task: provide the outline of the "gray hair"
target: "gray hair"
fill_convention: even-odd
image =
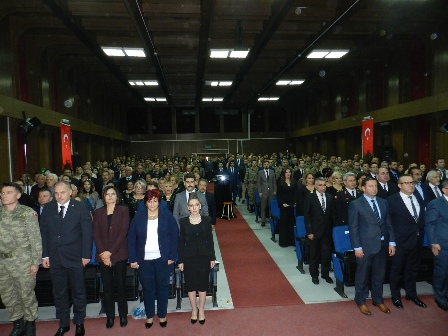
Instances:
[[[58,181],[57,184],[56,182],[54,187],[56,188],[58,186],[62,185],[66,186],[68,190],[72,190],[71,188],[71,184],[67,182],[63,181]]]
[[[430,178],[434,177],[435,174],[438,174],[440,177],[440,175],[439,171],[435,170],[430,170],[427,174],[427,175],[426,179],[428,180]]]
[[[45,176],[49,177],[47,176],[52,176],[56,182],[57,180],[58,182],[58,176],[57,175],[53,173],[50,173]]]
[[[319,177],[315,178],[314,184],[316,185],[318,182],[326,182],[326,180],[322,177]]]
[[[134,191],[137,185],[143,186],[141,187],[143,188],[141,189],[146,190],[147,184],[145,180],[141,179],[137,179],[134,184]]]
[[[348,177],[352,176],[355,177],[356,180],[356,175],[354,173],[350,172],[349,172],[345,174],[344,173],[343,180],[344,181],[346,181]]]

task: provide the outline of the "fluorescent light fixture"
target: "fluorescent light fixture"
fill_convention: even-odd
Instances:
[[[144,100],[149,102],[154,101],[155,101],[155,98],[145,97]]]
[[[232,82],[230,81],[221,81],[223,82],[219,82],[219,86],[231,86],[232,84]]]
[[[102,48],[103,50],[107,56],[118,57],[124,57],[125,55],[125,54],[121,48],[103,47]]]
[[[144,84],[147,86],[158,86],[158,82],[156,81],[144,81]]]
[[[209,84],[212,86],[218,86],[219,84],[219,82],[217,81],[213,81]]]
[[[141,81],[137,81],[134,83],[138,86],[144,86],[144,83]]]
[[[327,58],[340,58],[342,57],[350,51],[348,50],[334,50],[329,53],[329,54],[324,57]]]
[[[323,58],[330,53],[330,50],[314,50],[306,57],[309,58]]]
[[[213,98],[214,103],[215,102],[219,102],[223,101],[223,98]]]
[[[322,50],[314,49],[307,57],[308,58],[332,58],[334,59],[343,57],[343,56],[349,52],[349,50],[345,49],[324,50]]]
[[[305,82],[303,81],[305,80],[280,80],[275,84],[280,86],[293,85],[300,85]]]
[[[211,49],[210,52],[210,57],[213,58],[227,58],[230,50],[226,49]]]
[[[275,101],[279,99],[279,97],[262,97],[258,98],[258,101]]]
[[[205,102],[219,102],[223,101],[223,98],[220,97],[216,98],[212,98],[206,97],[208,98],[203,98],[202,101]]]
[[[300,85],[304,83],[304,80],[293,80],[288,84],[291,85]]]
[[[126,56],[131,57],[146,57],[143,48],[127,48],[107,47],[101,47],[105,54],[112,57],[122,57]]]
[[[214,100],[211,98],[203,98],[202,101],[205,102],[210,102]]]
[[[231,50],[229,57],[232,58],[246,58],[249,52],[249,50]]]
[[[150,102],[165,102],[167,101],[165,97],[145,97],[144,100]]]
[[[133,81],[129,81],[129,82],[131,86],[135,86],[136,85]]]
[[[132,57],[146,57],[146,56],[143,49],[141,48],[123,48],[123,49],[127,56]]]
[[[156,98],[155,98],[157,102],[166,102],[167,101],[166,98],[162,97],[158,97]]]
[[[289,80],[280,80],[275,84],[278,85],[288,85],[292,82]]]

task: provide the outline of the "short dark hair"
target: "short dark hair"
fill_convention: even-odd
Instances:
[[[2,191],[4,187],[11,187],[15,188],[17,192],[21,194],[22,193],[22,189],[20,185],[14,182],[6,182],[2,184],[0,188],[0,191]]]
[[[448,189],[448,180],[446,179],[442,181],[441,184],[442,189]]]
[[[184,176],[184,180],[185,182],[187,178],[190,178],[195,179],[195,177],[193,173],[186,173]]]
[[[120,194],[118,190],[115,186],[106,186],[102,191],[102,198],[105,205],[105,196],[108,190],[113,189],[116,193],[117,197],[116,204],[118,204],[120,200]]]
[[[366,177],[363,181],[362,179],[361,186],[366,186],[367,182],[371,181],[375,181],[377,184],[378,182],[375,178],[371,177]]]

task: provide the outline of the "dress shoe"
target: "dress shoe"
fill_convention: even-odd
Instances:
[[[153,322],[145,322],[145,328],[148,329],[152,327],[153,326]]]
[[[164,321],[160,322],[159,323],[162,328],[165,328],[167,325],[167,320]]]
[[[313,284],[318,285],[319,283],[319,279],[316,277],[312,277],[312,280]]]
[[[70,326],[65,326],[67,327],[59,327],[59,328],[55,335],[53,336],[61,336],[68,332],[70,330]]]
[[[25,321],[25,332],[24,336],[36,336],[36,330],[35,321]]]
[[[392,296],[392,302],[395,307],[399,309],[403,309],[402,301],[400,299],[394,298]]]
[[[106,328],[108,328],[108,329],[113,327],[114,325],[114,318],[107,318],[106,324]]]
[[[25,323],[22,317],[20,319],[13,321],[13,328],[10,334],[10,336],[23,336],[25,333]]]
[[[371,313],[367,305],[365,304],[361,305],[358,305],[358,307],[362,314],[363,313],[365,315],[371,315]]]
[[[321,276],[321,278],[325,280],[327,283],[332,284],[333,282],[333,280],[328,276]]]
[[[420,307],[425,308],[428,306],[418,298],[417,297],[413,298],[411,297],[405,296],[406,300],[412,301],[415,304]]]
[[[204,314],[204,318],[202,319],[197,320],[199,321],[199,324],[203,325],[205,322],[205,312]],[[199,309],[198,311],[198,319],[199,317]]]
[[[195,324],[198,320],[198,317],[195,318],[197,319],[195,319],[191,318],[191,324]],[[199,313],[199,307],[197,310],[197,316],[200,314]]]
[[[126,327],[128,323],[127,317],[121,317],[120,320],[120,326],[122,327]]]
[[[261,227],[265,227],[266,223],[265,225],[265,222],[262,222],[261,225]]]
[[[382,303],[378,303],[380,304],[373,303],[373,305],[378,307],[381,311],[381,312],[386,313],[387,313],[387,314],[391,312],[389,308],[384,304]]]
[[[76,329],[75,336],[83,336],[85,335],[85,331],[84,324],[76,324]]]
[[[448,304],[446,303],[442,303],[436,300],[435,301],[438,307],[445,311],[448,311]]]

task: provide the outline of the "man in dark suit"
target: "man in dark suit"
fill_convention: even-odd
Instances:
[[[438,158],[436,161],[435,165],[435,169],[440,172],[441,177],[441,181],[444,181],[446,178],[447,180],[447,175],[445,167],[445,162],[444,158]]]
[[[441,190],[440,189],[440,173],[436,170],[432,170],[428,172],[427,177],[427,184],[422,184],[422,188],[423,188],[427,189],[428,201],[428,203],[433,200],[442,196],[443,194]]]
[[[333,218],[333,225],[336,226],[348,225],[348,207],[350,202],[362,196],[362,193],[356,189],[357,180],[356,182],[356,175],[350,172],[343,175],[343,182],[345,186],[342,190],[336,193],[333,200],[332,212]]]
[[[425,208],[427,204],[429,199],[428,194],[428,188],[425,188],[424,183],[422,183],[422,171],[417,167],[412,167],[408,169],[408,173],[410,174],[413,179],[414,184],[415,188],[414,193],[415,196],[419,202],[423,202]]]
[[[395,253],[395,240],[390,218],[387,201],[381,198],[376,197],[378,188],[376,179],[368,177],[361,182],[361,188],[363,192],[363,196],[349,203],[349,214],[348,218],[351,243],[354,249],[357,264],[357,268],[355,276],[355,301],[361,312],[366,315],[372,315],[365,301],[369,295],[369,282],[371,286],[372,303],[385,313],[390,313],[389,308],[383,304],[383,286],[385,275],[387,253],[392,257]]]
[[[393,183],[397,184],[398,180],[398,179],[400,176],[399,172],[398,171],[398,162],[394,160],[391,160],[389,164],[390,180]]]
[[[58,182],[55,186],[55,202],[48,203],[43,209],[40,221],[43,248],[42,257],[42,264],[44,268],[50,268],[50,274],[52,279],[54,299],[56,310],[56,316],[59,320],[59,328],[55,336],[61,336],[70,330],[70,303],[68,295],[68,289],[70,285],[73,302],[73,321],[76,325],[76,336],[85,336],[84,323],[86,312],[86,291],[84,279],[84,267],[89,263],[92,253],[92,219],[85,203],[71,200],[72,190],[69,184],[65,182]]]
[[[198,183],[198,191],[204,195],[207,202],[209,215],[211,217],[211,221],[212,229],[215,230],[215,229],[217,214],[215,199],[214,195],[211,193],[206,191],[207,189],[207,180],[205,179],[200,179]]]
[[[378,181],[378,192],[376,196],[385,199],[390,196],[399,192],[399,190],[396,184],[391,182],[390,181],[390,174],[388,168],[382,167],[378,169],[378,174],[377,172],[376,178]]]
[[[270,209],[270,205],[271,201],[272,201],[273,197],[276,193],[277,184],[275,180],[275,172],[269,168],[269,161],[265,160],[263,163],[263,168],[258,172],[257,179],[257,186],[259,194],[261,201],[261,222],[262,220],[261,226],[264,227],[266,220],[266,209]],[[270,210],[269,211],[269,217],[270,215]]]
[[[415,188],[411,175],[402,175],[398,180],[397,184],[400,192],[391,196],[387,199],[389,207],[390,216],[396,243],[398,247],[395,254],[392,258],[392,264],[390,272],[390,286],[392,302],[396,308],[403,309],[401,298],[400,290],[404,283],[405,298],[426,309],[426,305],[417,296],[416,287],[416,283],[420,261],[419,256],[423,245],[425,206],[415,198],[413,194]]]
[[[294,179],[298,181],[300,181],[302,178],[305,171],[305,161],[302,159],[300,159],[298,165],[298,167],[295,171],[293,175]]]
[[[126,186],[129,181],[135,181],[135,180],[132,175],[132,168],[130,167],[125,167],[125,176],[119,179],[118,185],[119,187],[119,191],[122,192],[126,190]]]
[[[433,289],[436,305],[445,311],[448,311],[448,290],[447,286],[448,280],[448,180],[445,180],[441,183],[442,187],[443,196],[432,201],[427,205],[425,222],[428,241],[434,255],[434,266]]]
[[[319,263],[321,263],[321,276],[328,283],[333,283],[333,280],[329,277],[329,273],[331,266],[331,248],[332,218],[331,214],[332,204],[332,197],[330,193],[325,193],[326,189],[325,178],[319,177],[315,179],[315,192],[307,195],[304,202],[304,216],[306,231],[310,244],[310,254],[309,271],[314,284],[319,284]]]
[[[236,205],[236,199],[238,195],[239,180],[239,171],[237,167],[235,167],[235,165],[234,161],[230,161],[229,163],[229,167],[227,170],[228,176],[229,174],[230,182],[231,194],[233,205]]]

